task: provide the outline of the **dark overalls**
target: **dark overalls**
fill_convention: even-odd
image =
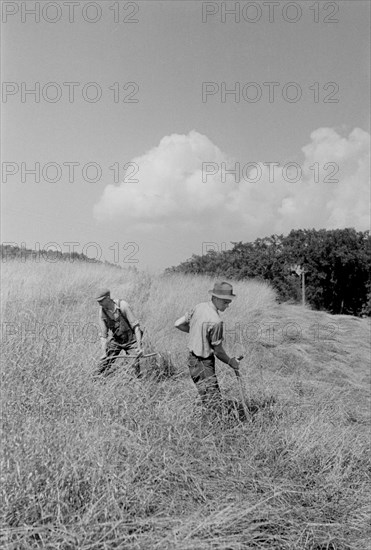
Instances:
[[[137,347],[137,343],[134,330],[133,330],[128,321],[121,311],[119,306],[120,300],[114,300],[116,307],[111,317],[104,309],[102,313],[103,320],[106,325],[108,330],[113,334],[107,345],[106,352],[106,356],[100,360],[97,370],[97,374],[105,376],[109,374],[112,366],[122,350],[126,352],[134,349]],[[140,365],[138,360],[134,365],[135,374],[139,377],[140,375]]]

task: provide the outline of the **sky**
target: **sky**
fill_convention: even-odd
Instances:
[[[178,264],[195,254],[231,248],[231,242],[247,241],[300,228],[328,229],[353,227],[361,231],[369,229],[370,73],[370,2],[361,0],[321,1],[210,1],[176,0],[96,1],[26,1],[2,1],[2,124],[1,128],[2,208],[1,241],[32,249],[47,248],[64,252],[75,251],[123,266],[156,271]]]

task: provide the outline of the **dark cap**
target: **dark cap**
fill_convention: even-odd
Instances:
[[[96,296],[97,301],[103,300],[106,297],[110,297],[110,290],[108,289],[104,289]]]

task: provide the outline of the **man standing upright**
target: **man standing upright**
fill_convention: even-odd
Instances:
[[[209,408],[219,408],[221,403],[221,394],[215,371],[215,356],[235,371],[239,370],[239,362],[235,357],[231,358],[225,351],[222,344],[223,340],[223,322],[218,313],[226,310],[234,297],[232,285],[226,282],[214,283],[214,288],[208,291],[212,299],[208,302],[200,303],[175,322],[175,327],[184,332],[189,333],[189,353],[188,364],[191,377],[197,388],[203,404]]]
[[[107,375],[110,369],[122,350],[126,351],[133,351],[136,356],[142,352],[142,332],[140,328],[139,322],[135,317],[128,303],[124,300],[116,299],[112,299],[110,295],[110,290],[105,289],[96,297],[100,307],[99,312],[100,337],[101,339],[102,350],[104,354],[99,363],[96,373],[96,375]],[[135,372],[138,377],[140,376],[140,365],[138,360],[134,365]]]

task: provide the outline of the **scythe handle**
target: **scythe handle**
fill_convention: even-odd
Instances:
[[[239,370],[238,368],[235,372],[238,382],[240,396],[243,408],[246,418],[250,417],[249,411],[247,406],[246,401],[244,394],[241,376]],[[236,357],[237,361],[241,361],[242,360],[244,356],[240,356]]]

